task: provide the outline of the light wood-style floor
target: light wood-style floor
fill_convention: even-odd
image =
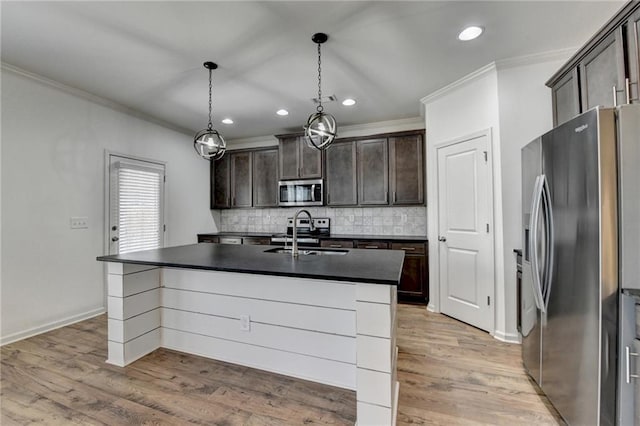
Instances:
[[[79,424],[131,425],[138,424],[272,425],[293,424],[353,424],[355,420],[355,396],[352,392],[163,349],[157,351],[124,368],[106,365],[106,319],[105,315],[2,347],[0,378],[0,422],[3,426],[30,424],[62,425]],[[421,306],[399,305],[398,374],[400,385],[398,424],[475,425],[479,424],[530,425],[555,425],[561,422],[544,397],[538,394],[522,369],[519,346],[500,343],[485,333],[442,315],[429,313]]]

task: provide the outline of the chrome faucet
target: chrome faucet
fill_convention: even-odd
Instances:
[[[293,230],[292,253],[292,257],[298,257],[299,251],[298,252],[297,231],[297,221],[298,217],[301,213],[305,213],[309,219],[309,230],[312,231],[315,229],[313,223],[311,215],[308,210],[303,209],[299,209],[295,214],[293,220]]]

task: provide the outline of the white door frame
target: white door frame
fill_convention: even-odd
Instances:
[[[494,281],[491,308],[491,319],[490,334],[494,335],[496,322],[497,282],[498,278],[496,264],[496,258],[502,254],[496,246],[497,234],[495,215],[495,199],[494,188],[495,184],[494,177],[493,144],[492,129],[488,128],[483,130],[435,144],[428,144],[427,165],[428,177],[427,206],[428,228],[429,264],[429,301],[427,310],[440,313],[440,280],[439,229],[439,201],[438,178],[438,149],[480,137],[486,136],[488,140],[487,148],[488,162],[488,180],[491,184],[487,190],[491,201],[488,205],[489,209],[489,223],[492,231],[493,245],[492,262]]]

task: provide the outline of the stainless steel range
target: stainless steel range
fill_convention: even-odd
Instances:
[[[330,233],[330,218],[314,218],[310,220],[307,218],[298,218],[296,226],[297,228],[297,241],[299,246],[304,247],[320,247],[320,236],[328,236]],[[271,238],[271,244],[288,244],[292,243],[293,235],[293,218],[287,218],[287,224],[286,233],[273,235]]]

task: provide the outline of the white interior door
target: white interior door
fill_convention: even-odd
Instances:
[[[161,163],[130,158],[109,153],[109,219],[107,235],[109,246],[109,254],[117,254],[163,247],[166,228],[164,224],[164,205],[165,165]]]
[[[485,134],[453,144],[438,148],[438,208],[440,291],[440,308],[441,312],[484,330],[491,331],[493,326],[494,264],[493,260],[492,199],[489,147],[489,135]]]

